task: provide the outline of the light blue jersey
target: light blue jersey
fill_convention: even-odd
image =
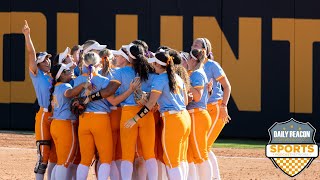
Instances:
[[[29,73],[34,87],[39,106],[44,108],[48,108],[49,105],[50,95],[51,79],[52,79],[51,76],[45,73],[38,68],[37,70],[37,74],[35,75],[30,69],[30,72]]]
[[[94,101],[88,103],[85,112],[108,112],[109,114],[110,110],[109,105],[106,99],[103,99]],[[99,91],[102,89],[106,88],[109,83],[109,79],[98,74],[97,75],[93,75],[91,82],[96,88],[96,90],[91,92],[94,93]],[[88,76],[83,74],[79,76],[74,80],[74,86],[77,86],[82,83],[87,82]],[[85,91],[83,89],[80,95],[81,97],[85,97],[86,96]]]
[[[208,80],[203,68],[202,68],[195,70],[190,76],[190,83],[192,87],[197,88],[203,88],[203,93],[199,102],[195,102],[193,101],[188,104],[187,108],[188,110],[191,109],[200,108],[205,109],[207,108],[208,96],[208,91],[207,86]]]
[[[158,74],[153,73],[149,73],[148,76],[148,80],[141,83],[141,90],[147,92],[151,92],[151,89],[152,83],[156,76],[158,76]]]
[[[208,80],[213,79],[212,95],[210,97],[208,101],[208,103],[212,103],[217,101],[223,98],[223,92],[221,87],[221,83],[219,83],[219,80],[224,77],[225,77],[225,74],[223,70],[217,61],[209,60],[205,63],[204,68],[204,70],[207,76]]]
[[[127,66],[124,67],[119,69],[118,69],[114,75],[111,81],[121,84],[118,90],[120,91],[117,93],[121,94],[125,92],[130,88],[130,84],[132,80],[136,77],[133,67]],[[134,99],[134,97],[133,92],[129,97],[119,104],[122,106],[127,105],[133,106],[137,105]]]
[[[169,81],[167,73],[162,73],[162,74],[155,76],[152,82],[151,91],[152,92],[161,93],[160,97],[159,97],[158,101],[157,101],[160,107],[160,113],[162,113],[168,111],[178,111],[185,110],[186,108],[184,101],[184,92],[185,86],[181,78],[177,75],[175,76],[176,78],[178,88],[178,92],[176,93],[171,92],[169,86]]]
[[[74,70],[74,74],[76,77],[80,76],[80,69],[78,65],[77,65]]]
[[[121,69],[117,67],[115,68],[110,69],[109,74],[108,72],[107,77],[109,80],[113,79],[113,78],[117,72],[117,70]],[[119,88],[118,88],[115,93],[114,95],[117,96],[119,95]],[[113,106],[109,101],[108,104],[110,107]],[[120,104],[118,104],[117,107],[120,107]]]
[[[54,108],[53,114],[53,118],[59,120],[75,120],[77,119],[75,115],[70,111],[70,106],[71,98],[69,98],[65,97],[65,93],[68,89],[72,89],[72,86],[68,83],[64,83],[58,82],[55,86],[55,88],[53,94],[53,110]]]

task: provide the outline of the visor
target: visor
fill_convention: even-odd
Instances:
[[[148,60],[148,64],[149,63],[157,62],[155,63],[159,64],[163,66],[166,66],[167,64],[161,61],[155,57],[151,58],[149,58]]]
[[[71,48],[67,47],[64,52],[63,52],[59,54],[59,62],[57,63],[62,64],[62,61],[66,58],[69,53],[70,55],[70,49]]]
[[[108,46],[106,45],[101,45],[97,42],[95,42],[95,43],[91,45],[82,52],[85,54],[92,50],[99,50],[99,51],[104,49]]]
[[[71,68],[70,67],[74,64],[72,62],[68,64],[61,64],[61,66],[55,78],[57,81],[61,75],[63,71],[63,70],[67,70]]]
[[[48,52],[40,52],[36,60],[36,64],[38,64],[44,61],[46,57],[50,57],[48,58],[52,57],[52,55],[47,53]]]

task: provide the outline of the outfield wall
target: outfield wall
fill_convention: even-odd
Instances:
[[[33,104],[35,100],[35,95],[28,71],[25,55],[24,39],[21,29],[26,18],[28,20],[36,50],[41,51],[46,50],[52,54],[63,51],[66,46],[71,47],[88,39],[94,39],[112,49],[117,48],[137,38],[145,40],[149,45],[151,50],[155,50],[159,45],[166,45],[181,50],[189,51],[194,37],[207,37],[213,45],[213,51],[215,58],[222,66],[228,76],[232,86],[232,97],[229,104],[229,111],[233,121],[223,130],[222,136],[227,137],[239,137],[264,138],[268,137],[267,129],[276,121],[285,121],[292,117],[303,122],[307,121],[314,125],[316,129],[320,126],[320,102],[318,77],[320,77],[320,13],[316,7],[320,7],[320,1],[314,0],[305,1],[297,0],[204,0],[200,1],[180,0],[164,0],[160,1],[142,0],[105,1],[99,0],[82,1],[76,0],[63,1],[59,0],[1,0],[0,5],[0,112],[2,116],[0,123],[0,129],[13,130],[34,130],[34,113]]]

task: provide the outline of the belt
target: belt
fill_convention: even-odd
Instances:
[[[196,108],[188,110],[189,113],[194,113],[199,112],[204,110],[206,109],[199,108]]]
[[[119,108],[115,106],[111,106],[110,109],[113,110],[117,110]]]
[[[183,111],[179,111],[171,110],[173,111],[168,111],[161,113],[161,115],[162,117],[167,116],[173,114],[177,114],[182,112]]]
[[[83,112],[88,114],[90,113],[97,114],[108,114],[108,112]]]
[[[39,108],[43,110],[43,112],[48,112],[48,108],[45,108],[41,107]]]
[[[217,101],[216,102],[208,103],[208,105],[216,105],[220,102]]]

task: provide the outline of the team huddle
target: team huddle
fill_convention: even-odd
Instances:
[[[118,50],[111,50],[93,40],[88,40],[82,45],[76,45],[71,50],[68,46],[64,52],[59,53],[51,60],[51,55],[46,52],[36,53],[30,34],[30,29],[26,20],[22,31],[25,37],[30,74],[40,108],[35,117],[35,130],[38,159],[34,170],[36,179],[43,179],[46,172],[48,180],[75,179],[87,179],[90,165],[94,165],[97,179],[125,180],[132,179],[146,179],[197,180],[220,179],[219,169],[217,159],[211,148],[224,126],[230,119],[227,108],[231,90],[231,86],[223,70],[213,57],[211,44],[207,38],[198,38],[194,40],[190,52],[178,51],[166,46],[160,46],[155,53],[150,51],[146,42],[139,40],[135,40],[128,45],[124,45]]]

